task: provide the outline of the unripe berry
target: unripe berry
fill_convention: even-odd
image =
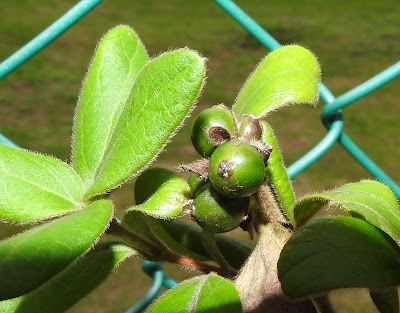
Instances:
[[[248,143],[237,140],[232,140],[224,143],[215,150],[210,159],[209,166],[209,178],[211,183],[216,190],[225,196],[234,198],[250,196],[260,187],[264,180],[265,174],[265,165],[260,151]]]
[[[195,221],[204,229],[216,233],[223,233],[234,229],[240,225],[247,215],[250,201],[248,197],[234,199],[226,197],[220,194],[212,187],[210,183],[208,183],[200,188],[196,194],[194,200],[192,216]]]
[[[215,148],[233,136],[236,136],[236,126],[233,114],[229,109],[222,105],[217,105],[202,111],[196,118],[193,123],[191,131],[191,137],[192,143],[197,152],[203,157],[210,157]]]

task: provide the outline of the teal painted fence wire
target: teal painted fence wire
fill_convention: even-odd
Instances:
[[[101,2],[103,0],[83,0],[78,3],[52,24],[20,49],[10,56],[0,64],[0,79],[2,79],[21,65],[45,47],[64,32]]]
[[[343,131],[342,109],[392,80],[400,74],[400,61],[399,61],[377,75],[342,95],[335,97],[324,84],[320,84],[320,96],[325,105],[321,112],[321,121],[327,129],[327,134],[321,139],[319,143],[294,163],[287,168],[289,176],[293,178],[302,172],[324,155],[337,142],[374,177],[388,185],[400,200],[400,187],[369,158]],[[28,43],[5,60],[0,65],[0,79],[5,77],[46,46],[59,36],[102,1],[103,0],[83,0],[79,2],[56,21]],[[259,25],[231,0],[213,0],[243,27],[257,39],[270,51],[280,47],[280,43]],[[161,265],[155,262],[143,261],[142,268],[153,280],[152,285],[143,298],[125,313],[138,313],[143,311],[155,298],[162,287],[173,288],[177,283],[164,275]],[[14,147],[18,146],[0,133],[0,143]]]

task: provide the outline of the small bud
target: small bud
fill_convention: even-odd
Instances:
[[[244,137],[248,139],[249,140],[260,140],[262,135],[262,129],[258,118],[253,114],[249,115],[245,114],[242,119],[241,124],[240,122],[239,132],[238,132],[240,137]]]

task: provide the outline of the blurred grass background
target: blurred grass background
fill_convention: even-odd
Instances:
[[[146,46],[150,55],[156,55],[164,51],[187,46],[198,51],[208,59],[207,84],[193,116],[203,109],[218,103],[231,105],[247,77],[267,51],[211,0],[168,0],[136,0],[132,1],[104,0],[101,4],[47,48],[0,82],[0,132],[22,147],[53,155],[63,160],[69,160],[73,115],[81,83],[97,42],[108,29],[119,24],[127,24],[134,28]],[[284,44],[295,43],[305,46],[315,53],[321,63],[323,83],[337,96],[361,83],[397,61],[400,56],[400,13],[397,0],[387,0],[368,2],[361,0],[346,1],[342,0],[331,1],[311,0],[306,1],[274,0],[236,0],[239,5],[279,41]],[[400,184],[398,123],[400,91],[398,78],[343,110],[346,133],[399,184]],[[32,0],[1,0],[0,5],[0,60],[4,59],[46,27],[78,1],[52,0],[40,3]],[[140,269],[140,260],[132,259],[125,262],[114,276],[69,312],[119,313],[124,311],[144,294],[151,282]],[[321,104],[316,109],[301,106],[285,108],[270,115],[267,119],[274,127],[287,164],[291,164],[321,140],[326,132],[319,119]],[[313,191],[336,187],[344,183],[371,177],[338,144],[305,172],[294,179],[294,187],[298,195]],[[198,157],[189,142],[191,118],[155,164],[173,168],[180,162],[192,161]],[[335,293],[334,302],[339,312],[377,312],[362,289]],[[131,183],[112,194],[120,214],[133,200]],[[165,265],[167,274],[178,281],[192,275],[185,271],[178,271],[176,266]],[[17,229],[1,224],[0,238],[14,233]]]

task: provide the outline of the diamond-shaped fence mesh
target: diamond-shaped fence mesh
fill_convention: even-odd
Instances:
[[[320,97],[326,103],[321,112],[321,121],[328,131],[321,141],[298,160],[288,167],[288,174],[292,178],[302,172],[326,153],[335,143],[339,143],[344,149],[374,177],[388,185],[400,200],[400,187],[367,156],[343,131],[342,109],[377,89],[400,75],[400,61],[399,61],[368,80],[338,97],[334,96],[324,84],[320,85]],[[5,77],[45,47],[101,2],[103,0],[82,0],[61,17],[24,46],[9,57],[0,64],[0,79]],[[280,43],[252,19],[239,7],[232,0],[213,0],[235,20],[265,46],[269,51],[281,47]],[[145,261],[141,268],[154,279],[152,285],[143,298],[125,313],[133,313],[140,312],[146,308],[157,295],[163,285],[169,289],[177,284],[165,275],[160,265],[156,263]],[[18,146],[0,133],[0,143],[16,147]]]

